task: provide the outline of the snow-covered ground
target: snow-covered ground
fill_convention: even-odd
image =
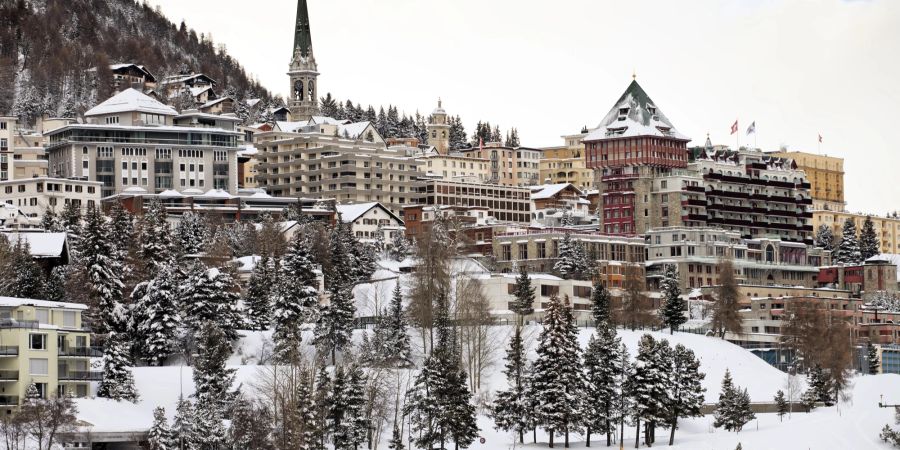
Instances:
[[[876,439],[880,430],[887,423],[893,423],[893,410],[877,408],[879,396],[883,394],[886,403],[900,403],[900,375],[858,376],[853,381],[852,400],[837,407],[821,408],[810,413],[794,413],[780,422],[776,414],[760,414],[739,434],[713,428],[711,416],[683,421],[676,435],[675,449],[734,449],[740,441],[744,450],[763,449],[869,449],[889,448]],[[163,405],[171,419],[179,393],[188,396],[194,392],[191,367],[167,366],[134,368],[135,381],[142,400],[135,404],[98,399],[78,399],[79,418],[95,425],[93,431],[132,432],[148,428],[151,422],[153,408]],[[701,370],[705,373],[706,401],[712,404],[717,398],[722,377],[726,369],[730,369],[737,385],[747,388],[753,402],[770,402],[776,391],[784,388],[786,375],[745,350],[722,340],[694,334],[650,332],[656,338],[669,340],[672,345],[680,343],[693,350],[701,362]],[[265,354],[272,332],[244,332],[229,363],[237,368],[236,385],[242,385],[244,392],[253,392],[253,384],[261,369],[257,364],[259,356]],[[500,347],[484,377],[482,391],[487,392],[505,388],[506,382],[502,370],[506,341],[511,333],[511,327],[500,326],[491,328],[492,339]],[[474,443],[471,448],[475,450],[505,449],[514,447],[512,434],[494,431],[492,420],[482,416],[478,421],[486,444]],[[619,335],[633,356],[642,331],[618,330]],[[525,331],[530,360],[534,359],[540,326],[531,325]],[[546,448],[547,437],[539,431],[537,445],[526,443],[525,447]],[[584,348],[593,330],[588,328],[580,330],[579,340]],[[668,437],[668,430],[659,429],[657,446],[666,446]],[[572,447],[584,447],[583,436],[571,435]],[[626,442],[633,448],[635,430],[626,428]],[[606,446],[595,435],[591,447]],[[418,333],[411,330],[413,346],[418,342]],[[525,442],[532,442],[528,434]]]

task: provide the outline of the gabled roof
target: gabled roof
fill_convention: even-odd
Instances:
[[[221,103],[227,100],[233,100],[229,97],[225,96],[226,97],[221,97],[217,99],[209,101],[200,106],[199,105],[199,109],[204,109],[209,108],[216,105],[216,104]],[[237,120],[240,121],[240,119]]]
[[[350,123],[343,125],[338,125],[338,133],[339,137],[343,137],[346,135],[353,139],[359,139],[363,137],[362,135],[371,125],[371,123],[367,121],[362,122]],[[372,129],[373,135],[378,135],[377,131],[373,126]]]
[[[577,187],[570,183],[559,183],[557,184],[549,184],[533,186],[530,187],[531,191],[530,196],[532,200],[541,199],[548,199],[558,194],[570,186],[576,191],[579,196],[583,193]]]
[[[192,74],[176,75],[168,77],[161,84],[167,84],[184,83],[200,79],[213,84],[217,84],[215,80],[201,73],[195,73],[197,74]]]
[[[345,125],[351,123],[349,120],[345,120],[335,119],[331,117],[323,116],[313,116],[308,120],[308,125],[326,124],[333,125]]]
[[[144,67],[146,66],[130,63],[124,63],[122,64],[114,64],[110,65],[110,70],[114,72],[118,71],[122,71],[123,69],[134,68],[138,71],[144,73],[145,77],[151,82],[155,82],[156,80],[154,76]]]
[[[351,204],[341,205],[336,205],[337,212],[340,213],[342,221],[345,223],[352,223],[372,209],[377,208],[382,210],[403,225],[404,221],[394,214],[388,209],[378,202],[370,202],[368,203]]]
[[[213,92],[211,86],[204,86],[202,87],[193,87],[189,89],[192,96],[196,97],[207,91],[209,91],[214,94],[214,90]]]
[[[679,133],[668,119],[634,79],[626,90],[600,123],[596,129],[591,132],[585,137],[583,141],[589,141],[612,138],[647,136],[665,137],[688,141],[691,139]]]
[[[178,114],[175,109],[162,103],[155,99],[146,95],[135,89],[129,88],[117,94],[84,113],[85,117],[120,113],[123,112],[140,112],[170,116],[174,116]]]

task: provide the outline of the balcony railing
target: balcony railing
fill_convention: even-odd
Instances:
[[[19,401],[19,397],[17,396],[6,396],[0,395],[0,405],[6,406],[17,405],[18,405]]]
[[[39,326],[39,322],[30,320],[1,319],[0,320],[0,328],[18,328],[37,329]]]
[[[16,356],[19,354],[18,347],[19,346],[0,346],[0,357],[7,356]]]
[[[60,348],[58,355],[62,357],[101,357],[103,354],[101,350],[96,348],[88,347],[68,347],[66,348]]]
[[[60,370],[59,372],[58,379],[61,381],[102,381],[102,372],[98,371],[68,371]]]
[[[19,378],[19,371],[7,370],[0,370],[0,381],[17,381]]]

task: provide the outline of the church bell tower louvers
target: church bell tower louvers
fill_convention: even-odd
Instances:
[[[292,121],[306,121],[318,112],[318,102],[317,79],[318,73],[313,51],[308,10],[306,0],[298,0],[293,52],[288,74],[290,79],[290,97],[288,104]]]

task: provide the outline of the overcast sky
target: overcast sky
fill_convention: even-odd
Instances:
[[[461,116],[469,133],[479,119],[518,129],[523,146],[561,145],[560,135],[577,133],[583,125],[596,126],[627,86],[634,70],[640,83],[678,130],[702,144],[708,131],[716,144],[736,145],[728,131],[736,118],[740,121],[741,144],[757,142],[763,150],[775,150],[783,144],[792,150],[812,151],[845,158],[847,209],[881,214],[900,208],[900,158],[895,140],[900,115],[900,0],[776,1],[772,0],[614,1],[580,0],[535,1],[529,0],[309,0],[314,49],[320,73],[319,91],[366,105],[395,104],[408,113],[430,113],[440,96],[449,113]],[[209,33],[269,89],[283,96],[288,90],[287,71],[292,49],[296,0],[149,0],[176,23],[183,19],[199,33]],[[744,130],[754,120],[759,134],[745,137]],[[825,141],[819,149],[816,136],[821,133]]]

